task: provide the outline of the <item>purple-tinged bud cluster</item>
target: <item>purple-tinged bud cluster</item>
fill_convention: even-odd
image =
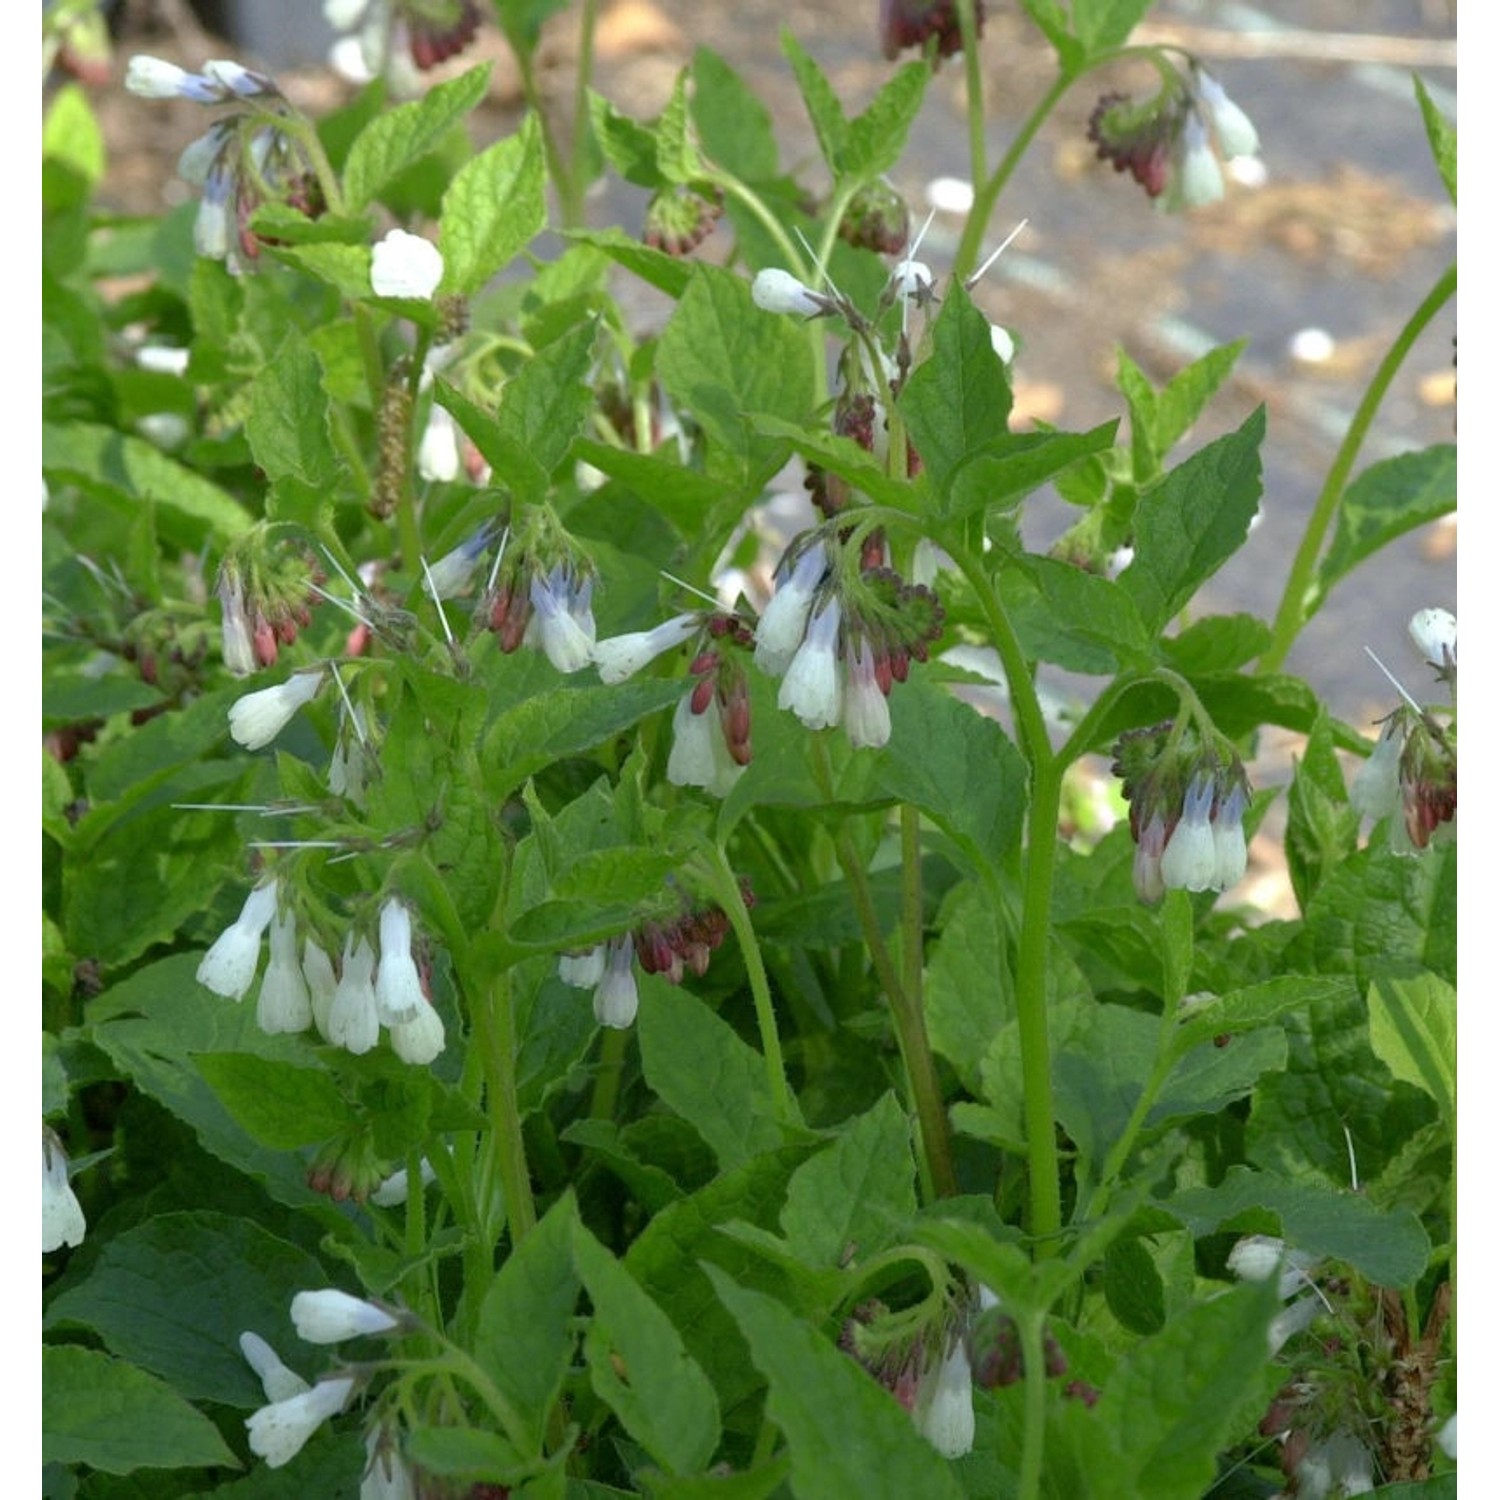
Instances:
[[[1130,805],[1130,830],[1137,846],[1132,877],[1138,897],[1153,904],[1170,889],[1225,891],[1242,880],[1249,861],[1242,819],[1248,802],[1248,782],[1237,756],[1204,750],[1193,735],[1182,735],[1169,723],[1121,735],[1112,769],[1122,778],[1124,794]]]
[[[672,256],[685,256],[706,239],[723,213],[722,195],[714,188],[708,197],[686,185],[673,183],[658,190],[648,204],[642,238],[647,245]]]
[[[358,32],[357,41],[362,62],[371,76],[398,75],[405,63],[423,73],[461,53],[475,38],[482,15],[477,0],[324,0],[324,15],[331,27],[340,32]]]
[[[558,671],[571,674],[590,664],[596,640],[596,627],[592,610],[594,573],[591,565],[580,555],[566,551],[547,562],[535,554],[523,555],[512,562],[508,560],[479,604],[479,617],[485,627],[496,632],[501,650],[510,654],[524,644],[542,651]]]
[[[963,41],[956,0],[881,0],[880,27],[882,50],[887,60],[893,60],[906,48],[924,48],[930,39],[936,42],[936,56],[940,58],[954,55],[962,49]],[[974,7],[976,39],[982,35],[985,13],[983,0],[975,0]]]
[[[208,105],[266,97],[281,98],[280,90],[270,77],[253,71],[232,60],[213,60],[204,64],[202,72],[195,74],[165,60],[147,55],[137,55],[130,59],[125,80],[126,90],[143,98],[156,99],[181,98]]]
[[[1363,817],[1377,823],[1389,818],[1391,847],[1397,854],[1413,854],[1427,848],[1443,825],[1454,825],[1457,808],[1457,766],[1456,731],[1439,723],[1433,715],[1403,705],[1389,716],[1374,750],[1355,774],[1349,789],[1349,804]]]
[[[303,555],[241,549],[227,556],[218,574],[217,588],[222,614],[221,633],[223,664],[234,676],[244,676],[277,663],[281,647],[292,645],[312,621],[309,599],[315,573]]]
[[[596,1021],[609,1028],[628,1029],[638,1012],[639,994],[633,966],[638,962],[644,973],[660,975],[673,984],[679,984],[688,972],[700,978],[707,970],[713,953],[731,930],[729,916],[715,905],[685,907],[673,920],[648,920],[632,932],[621,934],[580,953],[564,954],[558,961],[558,978],[574,988],[594,988],[593,1005]],[[746,882],[741,881],[741,897],[747,909],[755,906],[754,896]]]
[[[909,211],[905,199],[886,178],[872,179],[858,189],[846,209],[838,230],[840,237],[850,244],[888,255],[897,255],[906,249],[909,236]]]

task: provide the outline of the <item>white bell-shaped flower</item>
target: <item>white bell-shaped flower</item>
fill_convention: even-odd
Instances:
[[[356,1384],[351,1376],[319,1381],[307,1391],[260,1408],[246,1420],[250,1448],[272,1468],[282,1467],[294,1457],[323,1422],[343,1410]]]
[[[778,693],[778,706],[794,713],[807,728],[814,730],[838,725],[842,717],[843,697],[838,658],[838,650],[841,610],[838,598],[827,599],[809,621],[803,642],[792,659]]]
[[[401,1327],[402,1319],[382,1306],[333,1288],[299,1292],[291,1300],[291,1318],[299,1337],[310,1343],[329,1344],[355,1337],[386,1333]]]
[[[231,705],[228,714],[230,734],[246,750],[257,750],[267,745],[278,735],[299,709],[316,697],[323,683],[324,671],[319,669],[294,673],[286,682],[244,695]]]
[[[392,1027],[414,1021],[427,1002],[422,987],[421,979],[412,955],[412,929],[410,911],[398,898],[390,898],[381,907],[379,966],[375,982],[376,1012],[381,1023]]]
[[[346,941],[341,972],[329,1011],[329,1040],[355,1055],[361,1055],[375,1047],[379,1034],[379,1021],[373,981],[375,962],[374,950],[366,939],[360,938],[356,945],[351,938]]]
[[[44,1125],[43,1137],[42,1218],[42,1254],[52,1253],[64,1245],[72,1247],[82,1243],[86,1229],[85,1216],[69,1181],[67,1157],[56,1135]]]
[[[238,1001],[243,999],[253,983],[259,959],[262,936],[276,914],[278,883],[275,879],[254,889],[247,898],[238,917],[218,938],[203,957],[196,972],[197,981],[218,995]]]
[[[296,922],[291,912],[273,918],[270,929],[270,959],[262,982],[257,1004],[257,1024],[266,1034],[295,1033],[307,1030],[313,1022],[311,1000],[306,980],[298,960]]]

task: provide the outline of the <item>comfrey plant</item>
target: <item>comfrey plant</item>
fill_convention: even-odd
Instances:
[[[782,42],[818,161],[782,161],[783,128],[702,34],[654,119],[631,118],[593,86],[597,7],[379,0],[327,6],[360,92],[319,119],[250,62],[130,62],[121,109],[213,114],[181,165],[202,199],[158,220],[122,215],[87,94],[56,91],[44,130],[44,1485],[50,1495],[262,1490],[455,1500],[626,1495],[1198,1500],[1213,1492],[1346,1496],[1389,1482],[1447,1484],[1455,1467],[1457,621],[1437,604],[1411,622],[1426,673],[1376,727],[1346,724],[1283,664],[1332,589],[1453,501],[1451,444],[1354,469],[1398,365],[1454,289],[1445,276],[1397,337],[1344,435],[1271,619],[1213,613],[1204,588],[1251,538],[1268,417],[1211,406],[1241,348],[1214,349],[1157,384],[1121,354],[1119,421],[1080,432],[1022,419],[1012,395],[1044,330],[1004,313],[999,202],[1056,102],[1087,75],[1143,58],[1161,79],[1155,96],[1101,102],[1091,138],[1161,204],[1188,212],[1232,190],[1219,162],[1257,149],[1254,127],[1195,58],[1130,41],[1145,0],[1026,0],[1057,73],[994,163],[978,0],[873,6],[864,49],[886,75],[860,114],[792,35]],[[954,242],[901,198],[905,146],[936,68],[963,69],[972,204]],[[490,64],[464,65],[479,32],[511,50],[524,109],[513,131],[484,139]],[[1030,502],[1049,485],[1077,514],[1051,549],[1036,550]],[[1454,134],[1422,94],[1428,138],[1451,187]],[[576,23],[571,98],[544,62]],[[635,194],[632,235],[593,216]]]

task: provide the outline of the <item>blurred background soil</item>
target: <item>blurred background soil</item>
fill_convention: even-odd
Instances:
[[[1186,216],[1158,213],[1136,185],[1097,159],[1085,128],[1100,93],[1150,89],[1153,70],[1126,63],[1075,84],[1030,148],[990,224],[993,245],[1025,218],[1026,226],[975,295],[1016,337],[1016,426],[1035,418],[1079,430],[1123,413],[1113,374],[1121,347],[1159,383],[1214,344],[1249,338],[1237,369],[1178,454],[1237,425],[1261,402],[1269,408],[1262,524],[1204,594],[1203,609],[1272,615],[1308,514],[1367,382],[1394,337],[1455,255],[1456,214],[1432,164],[1411,80],[1415,72],[1450,119],[1456,114],[1456,15],[1448,0],[1170,0],[1154,9],[1134,40],[1174,43],[1199,57],[1258,126],[1264,172],[1229,184],[1224,202]],[[700,44],[721,53],[768,106],[782,140],[782,163],[819,187],[816,150],[779,37],[788,27],[824,67],[849,112],[862,107],[893,69],[880,52],[877,0],[833,0],[792,8],[766,0],[616,0],[601,7],[594,85],[626,113],[652,118]],[[111,82],[90,90],[109,144],[103,204],[120,213],[161,212],[191,191],[175,177],[176,155],[205,125],[198,106],[133,99],[120,86],[128,56],[145,50],[192,66],[225,53],[272,68],[290,98],[314,113],[338,106],[353,90],[326,65],[331,38],[316,0],[243,0],[206,22],[182,0],[126,0]],[[1286,664],[1313,684],[1337,714],[1369,733],[1394,698],[1363,648],[1373,649],[1420,697],[1429,685],[1404,636],[1408,616],[1428,604],[1456,610],[1453,520],[1411,534],[1334,591]],[[1456,304],[1449,304],[1412,351],[1385,401],[1358,465],[1454,438]],[[982,43],[990,163],[996,162],[1054,76],[1050,50],[1022,12],[990,1]],[[893,179],[921,223],[938,179],[967,177],[963,71],[955,59],[940,70]],[[491,24],[470,51],[436,72],[446,77],[484,56],[496,60],[490,95],[473,123],[478,146],[513,130],[521,109],[518,76],[499,33]],[[574,78],[576,5],[545,26],[539,83],[564,114]],[[590,199],[590,222],[639,230],[646,194],[610,180]],[[1071,518],[1059,500],[1028,501],[1024,528],[1032,545],[1047,546]],[[962,219],[940,210],[921,253],[941,274]],[[1284,780],[1298,745],[1278,732],[1261,744],[1264,775]],[[640,318],[660,317],[662,305],[642,295]],[[702,251],[721,256],[728,242],[713,236]]]

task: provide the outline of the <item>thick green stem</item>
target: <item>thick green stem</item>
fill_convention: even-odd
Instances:
[[[603,1028],[600,1053],[589,1110],[590,1118],[598,1120],[612,1120],[618,1097],[628,1033],[618,1028]]]
[[[964,59],[967,127],[969,136],[970,180],[977,185],[988,178],[985,147],[983,83],[979,52],[978,28],[974,0],[958,0],[957,8]]]
[[[1027,661],[1003,606],[978,558],[955,536],[943,539],[955,562],[973,587],[1005,672],[1018,740],[1031,768],[1025,879],[1016,979],[1029,1174],[1030,1226],[1041,1256],[1054,1253],[1061,1224],[1060,1170],[1055,1135],[1047,1008],[1048,941],[1064,761],[1053,753]]]
[[[1320,599],[1308,607],[1314,573],[1355,462],[1379,406],[1412,345],[1456,290],[1456,265],[1449,266],[1397,336],[1374,375],[1352,419],[1322,488],[1293,562],[1274,622],[1271,643],[1257,665],[1261,672],[1278,670]]]
[[[864,867],[847,829],[840,829],[835,844],[840,866],[849,884],[856,912],[878,979],[889,1002],[909,1089],[909,1098],[917,1116],[924,1160],[932,1194],[938,1198],[955,1196],[958,1192],[947,1115],[921,1008],[920,991],[914,1001],[899,976],[882,933]],[[820,768],[826,773],[826,753],[818,743]]]
[[[733,926],[746,966],[766,1068],[767,1081],[777,1118],[789,1124],[798,1122],[798,1113],[788,1085],[774,1007],[764,962],[740,886],[722,849],[710,844],[705,848],[707,873],[716,898]]]
[[[1024,1389],[1024,1422],[1021,1461],[1017,1493],[1018,1500],[1036,1500],[1040,1492],[1046,1421],[1046,1378],[1044,1344],[1044,1315],[1029,1312],[1019,1322],[1022,1350]]]
[[[517,1042],[510,972],[506,969],[498,975],[488,993],[478,997],[473,1007],[473,1024],[482,1059],[486,1083],[486,1103],[512,1244],[517,1245],[536,1224],[536,1213],[523,1141],[516,1083]]]
[[[1027,118],[992,175],[982,182],[975,182],[975,197],[954,259],[953,272],[955,280],[966,281],[978,263],[979,255],[995,205],[1024,153],[1052,110],[1073,81],[1072,77],[1060,76]]]

